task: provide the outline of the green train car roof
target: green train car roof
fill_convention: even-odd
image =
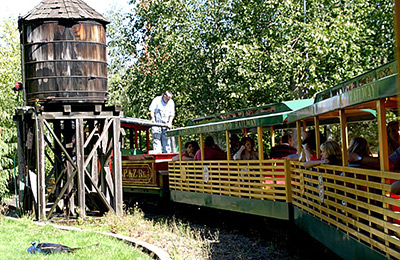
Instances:
[[[346,109],[346,116],[352,121],[357,121],[376,116],[376,100],[386,98],[386,107],[389,108],[397,109],[397,96],[398,92],[397,81],[397,63],[394,61],[374,69],[319,93],[315,96],[315,103],[311,105],[295,111],[289,114],[288,119],[288,123],[300,120],[312,120],[314,116],[320,116],[320,120],[338,118],[340,109]]]
[[[280,103],[271,104],[259,107],[247,108],[248,109],[238,110],[226,113],[193,119],[188,121],[187,126],[179,128],[173,129],[167,132],[167,136],[178,136],[194,134],[206,133],[231,130],[237,130],[247,128],[252,128],[262,126],[281,125],[285,123],[289,113],[296,110],[313,104],[314,100],[312,99],[306,99],[302,100],[297,100],[287,101]]]

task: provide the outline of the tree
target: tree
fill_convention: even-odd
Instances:
[[[12,119],[14,111],[17,106],[17,95],[11,90],[16,81],[21,81],[20,53],[19,44],[19,37],[16,20],[7,19],[2,21],[0,27],[0,59],[1,63],[0,76],[0,119],[0,198],[7,190],[7,184],[9,179],[13,172],[13,160],[17,147],[16,141],[17,136],[15,124]]]
[[[120,76],[119,86],[123,86],[124,92],[129,99],[127,114],[139,117],[148,117],[148,106],[152,98],[167,89],[173,91],[177,110],[175,125],[183,126],[188,118],[293,99],[311,97],[317,92],[394,59],[393,44],[393,1],[319,1],[313,0],[307,1],[307,12],[304,16],[303,1],[253,0],[212,0],[208,1],[192,0],[180,1],[142,0],[133,3],[133,13],[126,15],[119,31],[122,40],[117,43],[120,54],[126,55],[131,62]],[[110,82],[110,90],[116,89],[117,82]]]

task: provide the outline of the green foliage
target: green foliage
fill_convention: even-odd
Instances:
[[[315,93],[384,63],[394,59],[393,42],[393,1],[307,1],[307,11],[304,17],[303,1],[255,0],[257,1],[221,0],[202,1],[194,0],[181,1],[141,0],[132,3],[132,12],[125,15],[118,13],[110,14],[109,18],[114,24],[108,32],[111,40],[109,56],[117,55],[118,62],[111,65],[110,94],[115,102],[122,102],[126,115],[148,118],[148,107],[152,99],[168,88],[173,92],[177,111],[175,126],[182,126],[189,118],[253,106],[293,99],[310,97]]]
[[[15,123],[13,122],[12,117],[17,104],[17,95],[11,90],[17,80],[21,82],[20,54],[19,43],[19,38],[16,21],[8,19],[1,22],[0,29],[0,59],[1,63],[0,74],[0,198],[7,190],[7,183],[13,171],[13,158],[17,148],[17,136]]]

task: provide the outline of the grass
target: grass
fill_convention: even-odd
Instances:
[[[0,215],[0,253],[1,259],[50,259],[54,260],[59,259],[112,259],[140,259],[144,260],[151,259],[149,256],[141,252],[136,248],[118,240],[92,232],[61,231],[51,225],[37,226],[29,218],[23,218],[19,220],[8,219]],[[99,243],[98,246],[84,248],[68,254],[62,253],[48,255],[38,254],[30,255],[26,250],[31,244],[29,243],[34,240],[44,242],[60,243],[72,247],[84,247]]]
[[[195,229],[175,219],[172,220],[168,219],[153,221],[145,219],[142,211],[139,208],[135,207],[126,211],[121,215],[106,214],[101,220],[89,218],[83,219],[79,219],[75,225],[81,228],[116,233],[135,238],[159,247],[168,252],[171,257],[176,260],[185,259],[208,259],[211,255],[211,243],[218,240],[218,233],[206,234],[201,230]]]

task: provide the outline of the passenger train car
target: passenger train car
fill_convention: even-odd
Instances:
[[[345,259],[400,259],[400,228],[399,223],[400,201],[390,192],[391,182],[400,179],[397,169],[390,166],[389,159],[386,123],[390,112],[397,114],[397,71],[396,62],[391,62],[317,94],[314,100],[301,100],[285,102],[194,119],[184,127],[170,130],[167,134],[178,138],[180,156],[182,156],[182,142],[189,140],[199,140],[202,160],[192,161],[170,161],[168,166],[170,198],[174,202],[191,204],[293,221],[297,225]],[[307,127],[316,129],[315,141],[317,157],[321,154],[320,148],[321,138],[319,132],[324,132],[325,126],[336,126],[340,131],[340,140],[342,155],[340,166],[323,164],[310,168],[305,168],[304,163],[298,160],[280,159],[271,159],[265,151],[275,145],[275,135],[291,129],[297,140],[297,150],[302,153],[302,137]],[[375,121],[379,139],[378,169],[368,169],[348,166],[347,150],[349,143],[348,126],[354,122]],[[257,140],[258,160],[232,160],[230,140],[232,135],[249,136]],[[227,155],[225,160],[204,160],[204,135],[212,135],[220,146],[224,147]]]

